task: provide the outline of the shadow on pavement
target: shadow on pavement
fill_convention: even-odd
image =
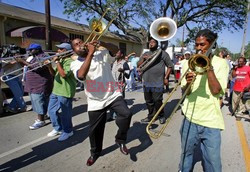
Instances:
[[[22,168],[38,161],[41,161],[62,151],[83,142],[88,136],[88,130],[89,130],[88,126],[89,122],[86,122],[81,124],[74,127],[74,135],[70,138],[62,143],[57,140],[57,138],[56,138],[45,143],[39,145],[32,148],[32,151],[28,153],[17,158],[11,160],[1,165],[0,166],[0,171],[17,171]]]
[[[146,132],[146,125],[148,124],[143,124],[137,121],[138,122],[134,122],[132,127],[129,130],[128,134],[127,143],[128,143],[134,140],[139,139],[139,140],[141,143],[140,145],[133,147],[129,148],[128,146],[129,152],[129,154],[132,161],[137,161],[137,157],[136,154],[145,150],[151,145],[152,145],[152,142],[150,138]],[[112,145],[102,150],[102,152],[101,156],[104,156],[109,153],[117,149],[119,147],[115,144]]]
[[[72,113],[72,117],[76,116],[83,113],[87,112],[87,104],[82,104],[84,105],[80,105],[78,106],[73,108]]]
[[[133,161],[137,161],[137,154],[144,151],[145,150],[150,146],[153,144],[152,140],[146,132],[146,128],[147,124],[145,124],[141,123],[137,121],[135,122],[134,122],[132,127],[130,129],[128,135],[128,142],[130,142],[137,139],[139,140],[141,144],[137,146],[129,148],[130,155],[130,159]]]

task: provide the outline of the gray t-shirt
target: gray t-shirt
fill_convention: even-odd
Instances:
[[[168,54],[164,51],[162,51],[158,58],[157,58],[143,74],[142,77],[144,86],[149,87],[162,87],[164,86],[164,82],[165,72],[166,67],[172,67],[173,69],[173,64]],[[145,53],[151,55],[154,53],[151,51]]]

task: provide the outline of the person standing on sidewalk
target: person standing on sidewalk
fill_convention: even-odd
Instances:
[[[61,134],[61,135],[58,139],[58,141],[62,141],[66,140],[73,135],[72,114],[72,103],[76,90],[76,83],[77,83],[73,73],[70,69],[71,62],[73,61],[69,55],[68,57],[59,59],[60,58],[56,57],[52,60],[55,62],[56,66],[55,71],[51,66],[50,69],[51,73],[54,73],[54,84],[53,88],[52,93],[50,97],[48,108],[48,114],[49,114],[53,129],[49,134],[48,132],[48,136],[51,137]],[[70,44],[67,43],[63,43],[55,46],[58,48],[58,54],[68,51],[72,49]],[[59,113],[60,108],[61,112]]]

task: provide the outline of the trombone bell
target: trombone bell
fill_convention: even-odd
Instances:
[[[193,71],[194,71],[198,74],[203,74],[209,67],[210,63],[210,59],[206,56],[202,54],[194,54],[196,55],[192,55],[194,56],[190,58],[188,62],[189,68]]]
[[[89,24],[90,30],[95,30],[93,31],[97,34],[100,34],[105,30],[106,26],[106,24],[102,21],[97,20],[99,19],[94,18],[90,20]]]
[[[170,39],[176,34],[177,28],[175,21],[173,19],[166,17],[162,17],[157,19],[150,25],[150,35],[155,39],[159,41],[166,41]]]

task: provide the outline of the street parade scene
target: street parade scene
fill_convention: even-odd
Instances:
[[[0,0],[0,153],[0,172],[20,171],[25,172],[61,172],[100,172],[191,172],[250,172],[250,0],[233,1],[227,0],[86,0]]]

